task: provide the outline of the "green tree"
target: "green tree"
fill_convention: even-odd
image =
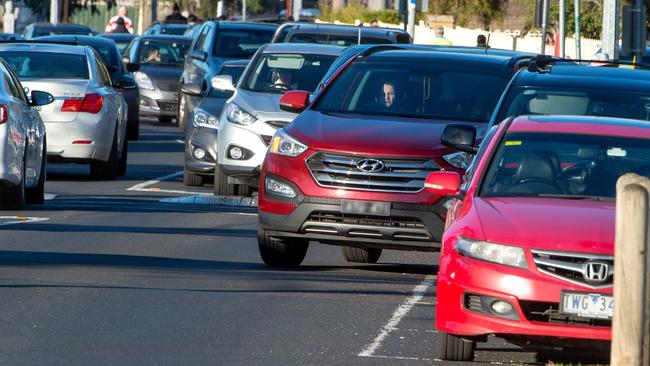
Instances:
[[[455,23],[461,26],[466,26],[474,21],[478,21],[485,30],[489,29],[492,21],[502,20],[503,16],[504,6],[507,0],[429,0],[429,13],[434,14],[442,14],[454,16]]]

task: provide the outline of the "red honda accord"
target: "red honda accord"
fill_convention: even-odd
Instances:
[[[615,215],[615,184],[620,175],[631,172],[650,177],[650,125],[646,122],[598,117],[528,116],[507,120],[489,132],[462,186],[459,173],[440,171],[431,173],[424,182],[427,189],[439,194],[456,196],[448,212],[441,254],[437,288],[436,326],[438,330],[437,357],[449,360],[473,360],[476,342],[485,341],[488,335],[495,335],[531,349],[557,348],[572,349],[608,349],[611,333]],[[459,126],[450,126],[454,131],[443,134],[443,144],[466,150],[470,147]]]

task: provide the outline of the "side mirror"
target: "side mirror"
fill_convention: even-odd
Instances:
[[[296,113],[300,113],[306,109],[309,105],[310,93],[305,91],[288,91],[280,98],[279,103],[280,109],[287,112]]]
[[[471,154],[476,154],[478,149],[475,145],[476,141],[476,130],[472,125],[456,124],[448,124],[445,128],[441,138],[442,145]]]
[[[125,65],[126,68],[128,72],[135,72],[139,70],[140,68],[140,64],[127,62]]]
[[[203,94],[201,87],[198,84],[194,83],[187,83],[189,84],[184,84],[181,88],[181,92],[188,95],[195,96],[202,96]]]
[[[125,56],[123,57],[122,58],[123,63],[128,65],[130,62],[130,61],[129,57]]]
[[[136,89],[138,86],[134,79],[132,77],[125,75],[123,75],[118,81],[115,87],[122,89]]]
[[[459,194],[460,190],[460,176],[457,172],[447,171],[437,171],[429,174],[425,180],[424,187],[430,192],[440,196],[454,196]]]
[[[229,91],[233,92],[235,91],[235,87],[233,81],[233,79],[231,75],[217,75],[211,79],[211,84],[213,88],[218,90],[221,91]]]
[[[40,106],[47,105],[53,102],[54,101],[54,97],[49,93],[42,91],[35,90],[31,92],[31,97],[30,106]]]
[[[207,60],[207,53],[203,51],[195,50],[190,53],[190,57],[193,59],[198,60],[203,62]]]

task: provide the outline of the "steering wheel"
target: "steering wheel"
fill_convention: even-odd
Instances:
[[[544,184],[550,186],[551,186],[561,192],[565,191],[557,184],[559,183],[544,178],[534,177],[527,177],[529,178],[524,178],[514,182],[513,186],[517,186],[530,183],[537,183]]]

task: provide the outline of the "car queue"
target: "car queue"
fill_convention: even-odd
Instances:
[[[409,45],[413,41],[404,31],[374,30],[340,26],[274,25],[208,21],[198,29],[196,39],[161,34],[136,37],[124,50],[124,68],[136,76],[113,80],[106,61],[93,47],[41,41],[0,43],[6,105],[0,106],[0,125],[6,146],[2,167],[2,209],[20,209],[27,202],[42,203],[45,161],[88,163],[93,177],[111,179],[126,173],[128,104],[124,90],[138,86],[140,114],[168,122],[174,117],[186,134],[184,184],[201,185],[213,178],[215,195],[249,195],[257,187],[259,207],[258,246],[263,261],[269,266],[296,267],[302,262],[312,241],[340,246],[347,262],[376,264],[384,250],[440,251],[435,327],[438,331],[435,355],[444,360],[471,361],[477,344],[493,334],[531,349],[559,348],[588,352],[608,347],[611,336],[615,181],[628,171],[650,177],[647,143],[650,138],[650,72],[621,68],[615,61],[599,68],[565,60],[509,51],[472,48]]]

